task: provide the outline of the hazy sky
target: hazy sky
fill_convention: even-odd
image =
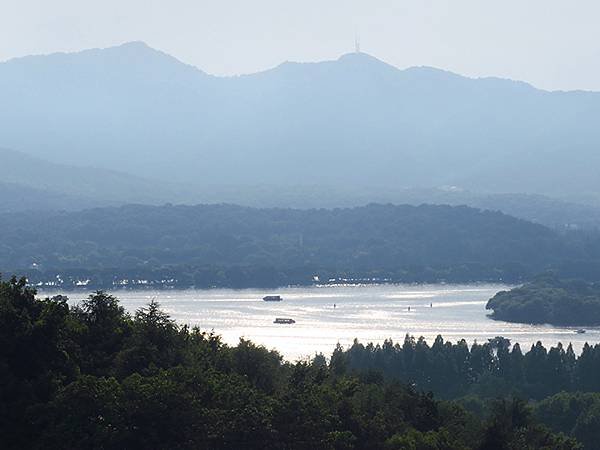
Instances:
[[[429,65],[472,76],[497,76],[523,80],[545,89],[588,89],[600,91],[600,0],[313,0],[292,1],[278,0],[0,0],[0,61],[23,55],[76,50],[93,47],[106,47],[133,40],[140,40],[213,74],[249,73],[274,66],[285,60],[306,61],[332,59],[353,50],[355,29],[359,30],[362,50],[399,67]]]

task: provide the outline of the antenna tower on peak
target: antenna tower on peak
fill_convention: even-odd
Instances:
[[[360,47],[360,38],[358,32],[356,32],[355,35],[355,53],[359,53],[361,52]]]

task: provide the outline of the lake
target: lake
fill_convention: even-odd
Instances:
[[[524,351],[539,340],[547,347],[561,342],[566,346],[570,341],[578,352],[585,342],[594,343],[600,342],[600,328],[588,328],[586,334],[575,334],[573,328],[563,328],[546,325],[513,324],[489,319],[485,307],[487,300],[500,290],[508,289],[507,286],[486,284],[462,285],[392,285],[293,287],[270,290],[255,289],[239,290],[224,289],[168,291],[113,291],[127,310],[133,312],[155,298],[166,312],[180,324],[198,325],[204,330],[213,330],[229,344],[235,345],[241,337],[277,350],[289,360],[309,357],[319,352],[329,356],[338,342],[344,346],[350,345],[355,337],[362,342],[380,343],[389,338],[401,343],[407,333],[416,337],[424,336],[431,345],[438,334],[454,342],[464,338],[470,343],[476,340],[480,342],[501,335],[521,344]],[[67,293],[72,303],[76,303],[89,294],[84,292]],[[282,302],[264,302],[261,297],[273,294],[282,295]],[[276,317],[294,319],[297,323],[289,325],[272,323]]]

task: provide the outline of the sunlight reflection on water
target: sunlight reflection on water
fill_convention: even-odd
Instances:
[[[480,342],[501,335],[519,343],[524,350],[539,340],[547,347],[561,342],[566,346],[570,341],[578,352],[585,342],[594,343],[600,342],[600,328],[588,329],[587,334],[575,334],[573,328],[561,328],[543,325],[512,324],[489,319],[485,307],[487,300],[500,290],[508,289],[501,285],[378,285],[380,286],[297,287],[274,290],[226,290],[142,291],[113,291],[127,310],[133,312],[155,298],[161,303],[161,307],[180,323],[197,325],[206,330],[214,330],[229,344],[235,344],[241,336],[270,348],[275,348],[290,360],[308,357],[320,352],[329,356],[338,342],[347,347],[356,337],[363,343],[372,342],[379,343],[388,338],[401,343],[407,333],[425,337],[431,345],[438,334],[453,342],[464,338],[470,343],[476,340]],[[281,302],[264,302],[261,297],[274,293],[281,295],[285,299]],[[277,317],[289,317],[297,321],[292,325],[279,325],[272,322]],[[67,293],[74,304],[85,297],[87,292]]]

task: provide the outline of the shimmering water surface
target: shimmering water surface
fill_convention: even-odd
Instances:
[[[114,291],[124,307],[132,312],[148,303],[153,298],[160,302],[162,308],[181,324],[197,325],[206,330],[213,330],[229,344],[234,344],[242,337],[277,350],[290,360],[312,356],[318,351],[329,356],[337,343],[347,346],[356,338],[365,343],[369,342],[380,343],[387,338],[402,342],[407,332],[416,337],[423,336],[431,344],[438,334],[453,342],[463,338],[470,343],[476,340],[480,342],[501,335],[521,344],[524,350],[539,340],[547,347],[561,342],[565,345],[571,342],[578,352],[585,342],[594,343],[600,342],[600,328],[588,328],[586,334],[575,334],[573,328],[562,328],[545,325],[514,324],[488,319],[485,304],[495,293],[508,287],[496,285],[381,285],[377,286],[340,286],[284,288],[273,290],[231,290],[227,289],[168,291]],[[284,299],[280,302],[263,302],[262,296],[279,293]],[[296,323],[291,325],[273,324],[276,317],[295,319]],[[67,294],[73,303],[83,299],[88,293],[78,292]]]

